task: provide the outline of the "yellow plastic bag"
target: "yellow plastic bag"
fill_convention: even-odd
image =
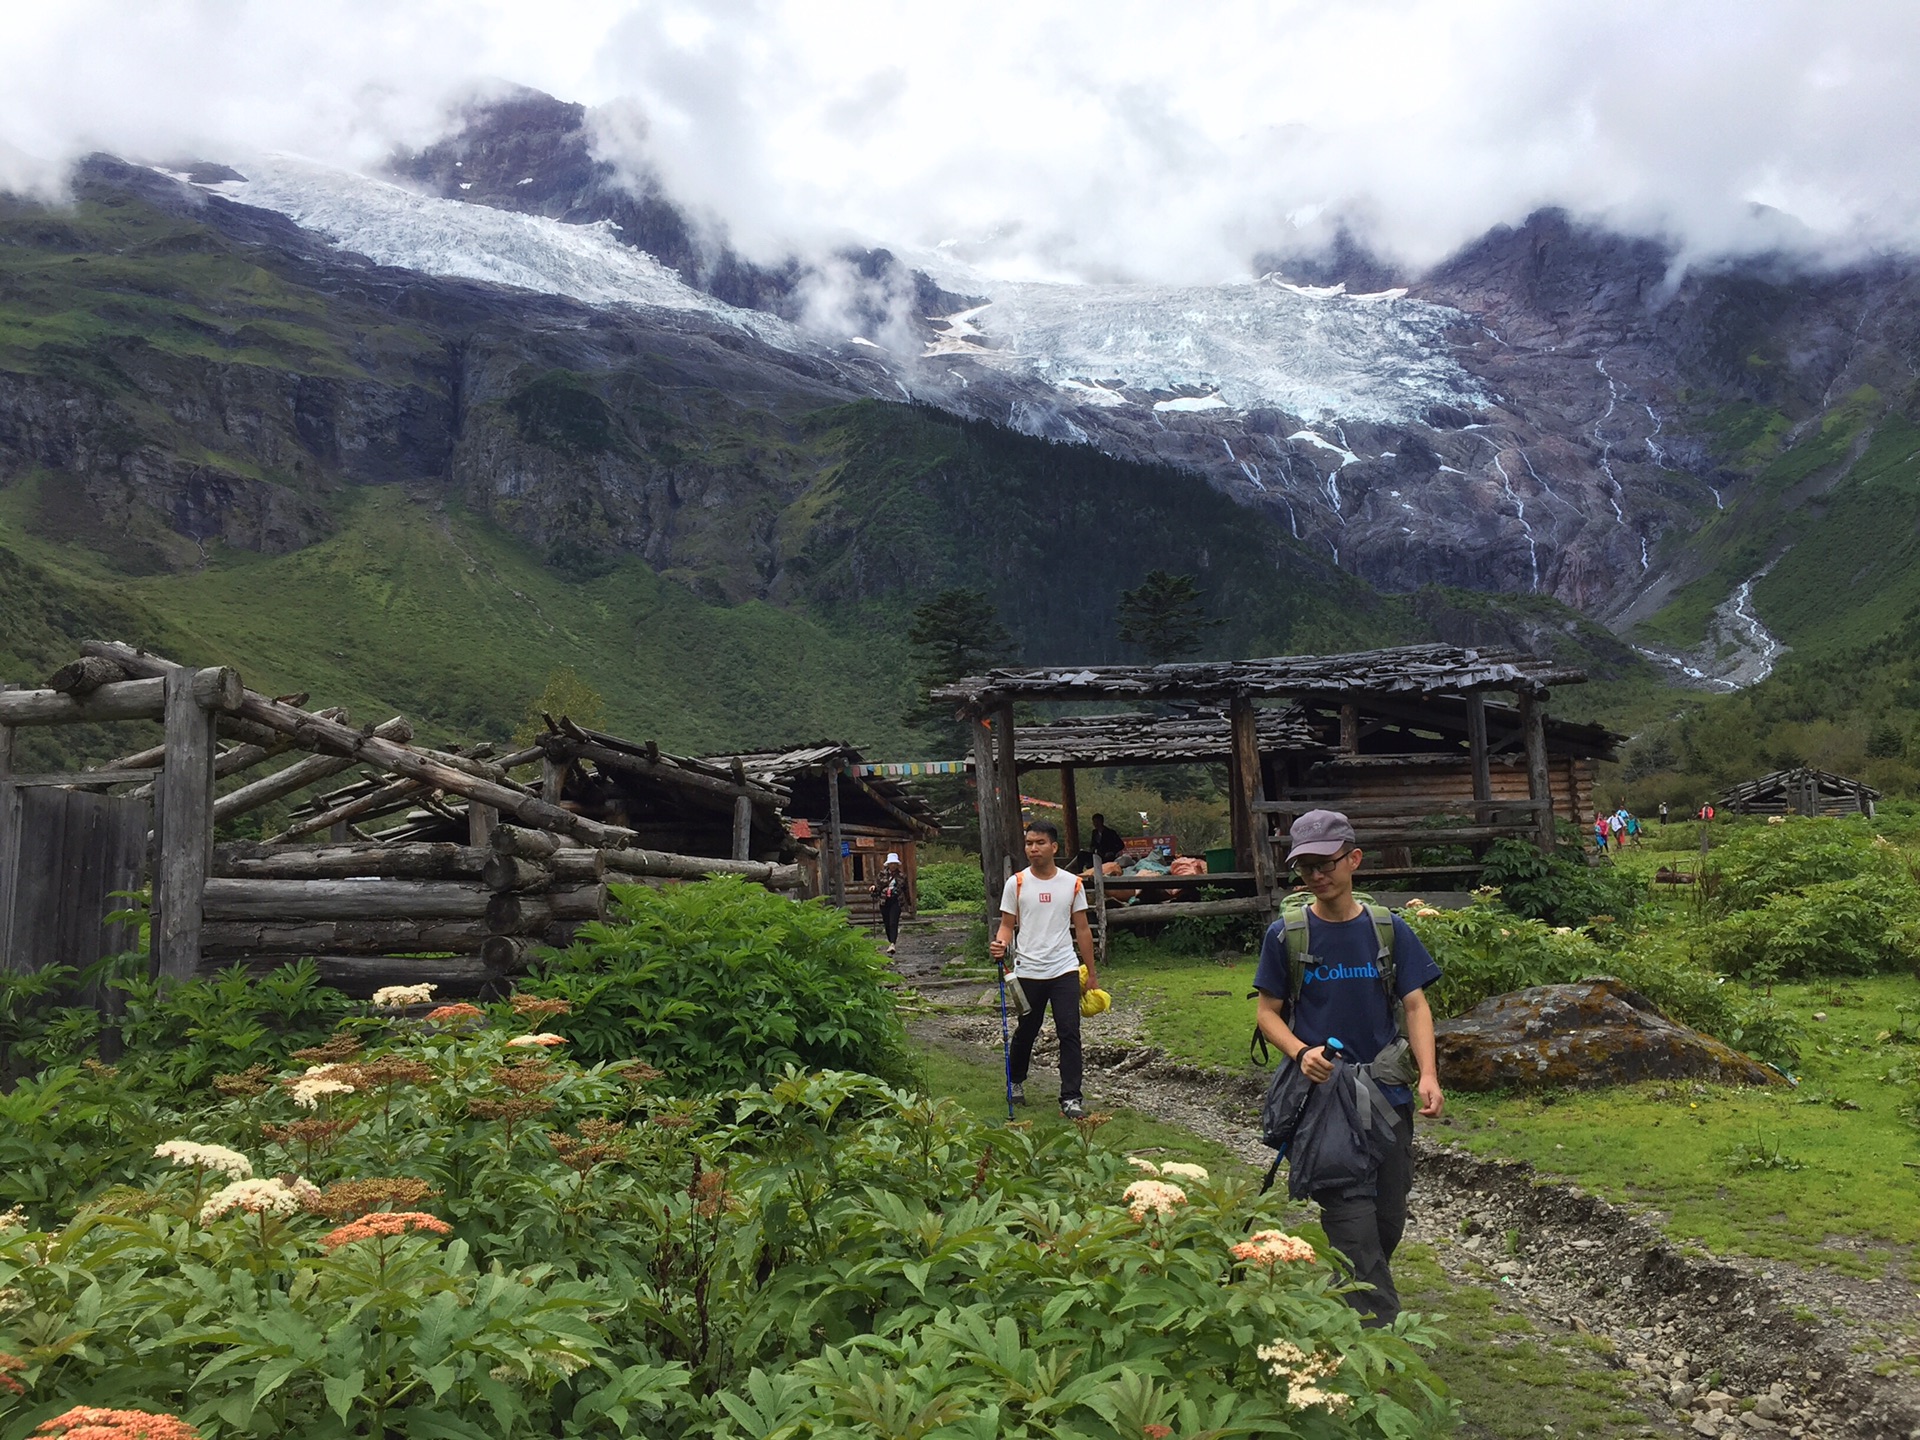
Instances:
[[[1110,994],[1102,989],[1087,989],[1088,968],[1083,964],[1079,969],[1079,976],[1082,992],[1080,1003],[1080,1011],[1083,1017],[1090,1017],[1110,1010],[1112,1002]]]

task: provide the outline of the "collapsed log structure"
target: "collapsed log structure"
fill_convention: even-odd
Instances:
[[[1801,767],[1773,772],[1735,786],[1721,794],[1717,808],[1730,813],[1762,815],[1834,816],[1856,814],[1872,817],[1882,792],[1861,782],[1813,767]]]
[[[1620,738],[1600,727],[1549,722],[1544,711],[1551,687],[1584,682],[1583,673],[1509,651],[1423,645],[1341,655],[1163,665],[994,670],[935,690],[970,724],[988,896],[1021,864],[1019,773],[1032,768],[1059,768],[1071,840],[1079,838],[1072,775],[1077,766],[1227,762],[1234,871],[1208,875],[1207,885],[1236,892],[1225,898],[1108,912],[1108,923],[1146,923],[1187,916],[1273,913],[1285,886],[1283,838],[1293,817],[1309,808],[1343,808],[1354,821],[1361,845],[1375,852],[1368,880],[1447,886],[1476,876],[1478,863],[1415,864],[1413,849],[1458,845],[1480,849],[1497,838],[1524,837],[1551,851],[1556,816],[1577,821],[1590,802],[1594,761],[1611,757]],[[1017,727],[1013,707],[1018,701],[1182,705],[1196,708]],[[1511,706],[1489,702],[1489,691],[1513,693]]]
[[[450,994],[483,992],[523,969],[543,945],[565,945],[581,923],[608,915],[608,883],[663,883],[729,873],[786,893],[806,889],[779,811],[786,792],[773,784],[555,720],[535,746],[495,758],[490,746],[427,748],[403,716],[356,728],[342,709],[304,710],[307,695],[274,698],[247,688],[232,668],[194,669],[117,642],[94,642],[39,690],[0,686],[0,964],[16,970],[87,962],[124,946],[128,937],[100,918],[121,904],[108,898],[151,877],[154,973],[182,978],[237,962],[264,968],[311,956],[328,982],[363,995],[380,985],[432,980]],[[11,771],[12,733],[19,726],[139,720],[162,724],[163,743],[82,772],[21,776]],[[265,840],[215,844],[217,827],[338,777],[342,782],[299,803],[292,821]],[[292,753],[292,763],[255,780],[246,773]],[[243,782],[216,796],[219,780]]]

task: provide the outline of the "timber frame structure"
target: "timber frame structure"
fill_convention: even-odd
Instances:
[[[1227,761],[1235,870],[1208,877],[1207,885],[1241,892],[1225,898],[1107,911],[1106,924],[1150,923],[1187,916],[1275,913],[1285,886],[1284,850],[1275,849],[1293,817],[1311,808],[1342,808],[1353,818],[1362,845],[1383,853],[1368,875],[1420,882],[1477,873],[1477,866],[1415,867],[1405,858],[1414,846],[1484,843],[1517,835],[1551,851],[1557,811],[1574,821],[1591,790],[1591,759],[1611,755],[1619,738],[1600,727],[1548,722],[1545,711],[1551,686],[1583,683],[1584,673],[1511,651],[1423,645],[1348,654],[1186,664],[995,670],[938,688],[933,698],[952,702],[970,727],[988,897],[1021,865],[1019,775],[1024,769],[1059,768],[1069,836],[1079,827],[1072,772],[1079,766]],[[1116,703],[1192,706],[1168,713],[1017,725],[1015,703]],[[1511,693],[1512,705],[1490,702],[1489,694]],[[1104,881],[1095,875],[1095,899],[1104,899]]]
[[[306,695],[271,697],[249,689],[231,667],[192,668],[118,642],[91,641],[41,689],[0,688],[0,967],[39,969],[76,945],[70,934],[46,938],[70,875],[28,873],[34,860],[22,831],[22,794],[99,798],[137,842],[116,873],[151,873],[152,969],[158,977],[187,978],[238,961],[266,968],[311,955],[327,983],[363,996],[380,985],[431,981],[451,995],[492,990],[523,969],[542,944],[566,944],[579,924],[608,914],[607,880],[655,884],[729,873],[782,892],[806,889],[780,817],[786,789],[730,768],[676,757],[557,719],[532,747],[494,759],[488,746],[438,749],[417,745],[404,717],[356,727],[341,710],[305,710]],[[164,742],[86,771],[45,775],[12,774],[12,735],[17,726],[158,720]],[[215,826],[357,768],[363,773],[305,802],[287,827],[263,842],[215,843]],[[222,794],[215,783],[291,754],[292,763]],[[84,843],[68,863],[76,875],[91,865]],[[361,827],[398,813],[398,823],[373,833]]]
[[[706,763],[741,767],[747,778],[783,789],[789,797],[785,806],[797,836],[804,828],[814,843],[815,854],[799,862],[813,871],[809,888],[847,911],[858,924],[877,925],[880,912],[866,890],[890,850],[900,853],[909,885],[908,916],[917,908],[917,846],[940,835],[939,818],[924,798],[891,777],[868,773],[863,755],[849,742],[830,740],[776,751],[709,757]]]
[[[1718,802],[1719,809],[1739,814],[1770,815],[1834,816],[1856,814],[1873,817],[1881,791],[1855,780],[1812,767],[1801,767],[1771,773],[1735,786],[1723,793]]]

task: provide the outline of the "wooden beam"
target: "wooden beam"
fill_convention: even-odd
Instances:
[[[276,846],[255,842],[235,842],[215,846],[212,875],[237,879],[314,880],[365,877],[423,880],[479,880],[491,852],[444,842],[386,845],[375,843]]]
[[[493,831],[499,823],[499,811],[493,807],[475,802],[468,802],[469,845],[477,847],[488,845]]]
[[[1476,691],[1466,696],[1468,741],[1474,797],[1477,801],[1489,801],[1492,795],[1488,745],[1487,718],[1484,694]],[[1480,810],[1477,815],[1483,820],[1488,818],[1485,810]]]
[[[320,954],[311,956],[322,983],[356,999],[366,999],[385,986],[430,983],[434,985],[436,1002],[482,996],[504,991],[506,976],[524,969],[524,965],[512,969],[495,965],[480,956],[444,958],[405,956]],[[256,974],[268,973],[292,961],[293,956],[283,954],[247,957],[242,961]],[[203,973],[210,975],[236,962],[231,957],[203,963]]]
[[[17,690],[0,694],[0,723],[13,726],[163,719],[166,703],[164,682],[158,675],[103,686],[81,697],[52,690]],[[239,701],[233,689],[240,679],[235,672],[222,666],[207,670],[186,672],[197,696],[203,696],[207,708],[237,707]]]
[[[734,798],[745,794],[756,808],[771,811],[777,810],[780,798],[771,791],[750,782],[723,779],[661,761],[652,761],[645,756],[628,754],[594,742],[557,737],[554,745],[572,760],[590,759],[598,767],[654,781],[706,802],[715,808],[730,809]]]
[[[130,677],[118,664],[103,657],[88,655],[75,660],[58,670],[45,682],[48,689],[77,696],[90,694],[108,684],[124,682]]]
[[[0,724],[0,776],[12,774],[12,759],[14,743],[14,727],[10,724]],[[0,682],[0,698],[18,688],[14,682]],[[0,939],[5,939],[4,934],[0,934]]]
[[[1554,816],[1544,728],[1544,701],[1530,690],[1519,693],[1521,725],[1525,741],[1530,798],[1543,804],[1538,813],[1538,844],[1543,853],[1552,853],[1556,842]]]
[[[1549,806],[1540,800],[1494,800],[1483,806],[1468,798],[1435,800],[1418,798],[1349,801],[1334,795],[1318,795],[1310,792],[1307,796],[1259,803],[1258,810],[1290,818],[1317,808],[1337,809],[1351,818],[1365,816],[1414,817],[1422,815],[1448,815],[1469,816],[1481,808],[1495,812],[1512,811],[1533,814]]]
[[[798,890],[805,881],[800,866],[673,854],[634,847],[599,852],[603,857],[606,870],[620,876],[669,879],[698,880],[721,875],[735,875],[774,890]],[[560,850],[549,863],[561,868],[572,852]]]
[[[202,894],[212,864],[215,727],[213,710],[201,702],[197,673],[180,667],[160,679],[164,700],[164,738],[169,760],[157,783],[155,827],[156,870],[152,895],[151,964],[155,976],[184,981],[196,973],[201,962]],[[95,691],[90,701],[122,687],[109,685]]]
[[[202,928],[203,953],[210,958],[248,958],[270,954],[289,959],[325,953],[391,956],[402,952],[476,954],[491,931],[482,920],[391,919],[385,920],[299,921],[204,921]]]
[[[1339,706],[1339,750],[1348,754],[1358,753],[1360,736],[1359,711],[1356,703],[1348,702]]]
[[[428,788],[417,780],[401,779],[378,786],[330,808],[295,821],[282,831],[266,839],[267,844],[283,844],[323,829],[336,831],[330,838],[340,840],[337,828],[357,819],[388,813],[426,792]]]
[[[103,789],[119,784],[130,784],[159,776],[163,772],[158,769],[103,773],[94,771],[64,772],[41,774],[17,774],[8,776],[13,784],[29,788],[46,788],[60,786],[84,789]],[[127,798],[141,798],[136,792]]]
[[[269,921],[337,920],[342,921],[476,919],[484,916],[493,893],[483,884],[452,881],[383,879],[322,879],[308,880],[212,878],[205,881],[202,912],[208,920]]]
[[[606,917],[608,898],[607,887],[603,884],[551,889],[540,893],[499,892],[492,894],[485,907],[488,928],[492,934],[518,934],[543,933],[552,922],[563,920],[596,920]]]
[[[836,758],[828,761],[826,771],[829,810],[828,817],[827,855],[824,859],[827,866],[828,894],[836,907],[844,908],[846,903],[845,886],[845,858],[843,854],[843,838],[840,790],[841,762]]]
[[[1111,925],[1127,927],[1161,923],[1183,918],[1208,918],[1233,915],[1258,915],[1267,912],[1271,903],[1268,897],[1256,895],[1215,900],[1128,906],[1109,910],[1105,917]]]
[[[307,755],[276,772],[240,787],[215,800],[213,816],[216,824],[255,810],[327,778],[353,768],[357,762],[352,756],[329,754]],[[375,727],[372,735],[403,743],[412,739],[412,725],[403,717],[395,716]]]
[[[1065,835],[1065,848],[1068,856],[1078,855],[1081,846],[1076,773],[1072,765],[1064,765],[1059,768]]]
[[[372,766],[422,781],[428,785],[486,803],[531,825],[558,830],[594,844],[617,847],[631,842],[634,833],[621,827],[608,826],[553,806],[514,788],[474,776],[372,733],[363,733],[247,690],[238,708],[244,717],[313,745],[346,754]],[[116,642],[88,641],[84,647],[88,653],[104,653],[131,670],[141,666],[162,674],[178,666]]]

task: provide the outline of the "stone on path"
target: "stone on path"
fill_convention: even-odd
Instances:
[[[1666,1018],[1651,1002],[1615,979],[1600,979],[1571,984],[1539,986],[1488,999],[1463,1016],[1436,1023],[1439,1070],[1447,1087],[1468,1092],[1513,1087],[1556,1087],[1615,1084],[1652,1079],[1696,1078],[1727,1083],[1780,1084],[1785,1078],[1717,1040]]]

